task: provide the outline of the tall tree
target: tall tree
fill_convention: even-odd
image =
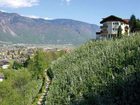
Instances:
[[[130,32],[135,32],[137,20],[135,16],[136,15],[132,15],[130,18],[129,24],[130,28]]]
[[[28,66],[31,61],[30,56],[28,56],[28,57],[24,63],[23,64],[24,67],[28,67]]]
[[[117,37],[120,38],[122,37],[122,29],[120,25],[118,28],[118,30]]]
[[[45,52],[42,51],[42,50],[38,50],[40,51],[37,51],[35,56],[34,57],[32,61],[30,61],[31,63],[29,65],[29,70],[31,70],[32,71],[34,76],[37,77],[41,76],[42,77],[44,73],[43,73],[47,66],[46,57]]]

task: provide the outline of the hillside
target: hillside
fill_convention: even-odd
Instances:
[[[64,56],[52,64],[51,68],[48,69],[48,75],[53,78],[51,85],[49,89],[49,92],[47,100],[47,105],[139,105],[140,103],[139,99],[140,95],[140,58],[140,34],[120,39],[112,40],[106,41],[108,40],[100,41],[91,41],[85,44],[71,53]]]
[[[84,22],[77,21],[69,19],[58,19],[52,20],[36,19],[31,18],[27,17],[21,16],[18,14],[14,13],[10,13],[0,12],[0,41],[10,42],[15,43],[30,43],[53,44],[80,44],[90,39],[95,38],[95,33],[98,29],[98,26],[93,24],[89,24]]]

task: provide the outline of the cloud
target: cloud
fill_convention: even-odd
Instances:
[[[43,19],[48,20],[52,20],[52,18],[47,17],[43,17],[32,15],[28,15],[24,16],[26,15],[21,15],[23,16],[35,19]]]
[[[70,5],[68,4],[72,1],[70,0],[65,0],[68,5]]]
[[[0,0],[0,7],[4,7],[17,8],[30,7],[35,6],[33,5],[38,5],[39,1],[40,0]]]
[[[0,9],[1,12],[7,12],[7,11]]]
[[[53,18],[47,17],[46,17],[42,19],[49,20],[53,20]]]
[[[64,0],[68,3],[72,0]]]
[[[72,0],[61,0],[61,5],[65,4],[69,5]]]
[[[41,18],[42,17],[31,15],[29,16],[24,16],[27,17],[37,19]]]

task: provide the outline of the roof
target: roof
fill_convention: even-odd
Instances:
[[[123,22],[127,24],[129,23],[129,19],[123,19],[119,17],[112,15],[110,16],[109,16],[105,18],[102,18],[104,19],[100,22],[101,24],[108,21],[119,21]]]
[[[97,35],[101,34],[101,32],[96,32]]]
[[[129,19],[123,19],[127,25],[128,23],[129,25]]]
[[[0,60],[0,66],[2,66],[10,63],[6,60]]]

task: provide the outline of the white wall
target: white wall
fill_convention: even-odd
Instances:
[[[119,21],[109,21],[111,22],[107,22],[103,23],[108,25],[107,31],[108,29],[108,34],[117,34],[118,33],[118,29],[120,25],[122,29],[122,34],[126,33],[125,32],[125,27],[128,26],[129,28],[129,25],[127,24],[125,24]]]
[[[108,26],[107,31],[108,29],[108,34],[112,34],[112,22],[106,22],[106,23]]]
[[[117,36],[119,26],[121,26],[122,30],[122,34],[125,34],[125,27],[128,26],[129,28],[129,25],[119,21],[107,21],[109,22],[105,22],[104,21],[103,26],[108,26],[107,29],[108,33],[102,33],[102,35],[100,36],[99,37],[103,36],[101,37],[111,37],[108,35],[116,34]],[[128,31],[128,36],[129,34],[129,29]],[[105,29],[104,27],[103,29]]]
[[[122,34],[125,34],[125,27],[128,26],[129,28],[129,25],[128,24],[125,24],[121,25],[122,30]],[[128,30],[128,34],[129,36],[129,31],[131,30]]]

